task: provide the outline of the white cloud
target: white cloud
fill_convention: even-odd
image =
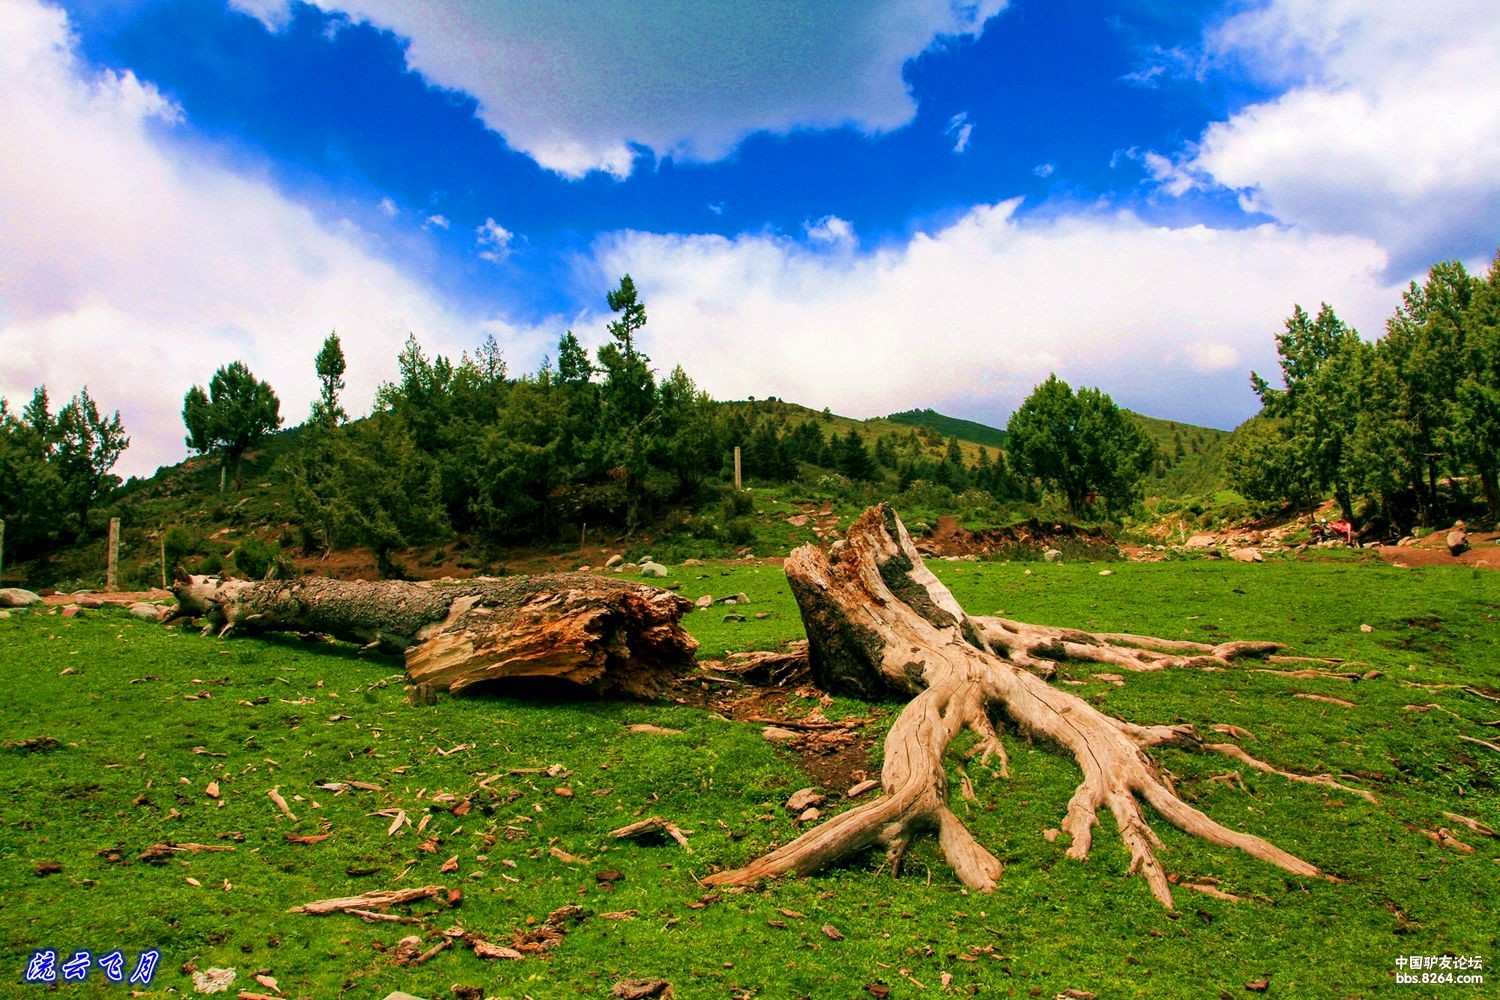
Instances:
[[[944,133],[953,136],[955,140],[952,152],[956,154],[961,154],[967,149],[974,126],[972,122],[968,122],[968,112],[960,112],[951,118]]]
[[[409,39],[408,64],[434,84],[475,96],[486,124],[546,168],[574,178],[595,170],[629,176],[638,148],[689,160],[719,160],[752,132],[849,125],[872,134],[909,122],[916,106],[901,73],[905,63],[944,38],[977,36],[1006,0],[827,0],[818,3],[704,4],[694,0],[637,0],[631,3],[494,3],[489,0],[452,0],[436,6],[397,0],[314,0],[319,6],[379,25]],[[271,0],[230,0],[270,24],[276,23]]]
[[[383,197],[378,205],[380,211],[389,218],[395,217],[398,213],[398,208],[394,201],[388,197]]]
[[[1053,175],[1056,169],[1056,164],[1051,162],[1044,162],[1033,167],[1033,174],[1039,178],[1045,179]]]
[[[804,223],[804,228],[808,241],[814,244],[846,249],[852,249],[857,243],[857,237],[851,223],[837,216],[829,214],[813,222]]]
[[[445,230],[450,229],[451,221],[447,218],[440,214],[432,214],[427,217],[424,222],[424,227]]]
[[[1051,370],[1075,384],[1100,385],[1124,405],[1179,419],[1241,420],[1256,409],[1246,378],[1251,366],[1274,371],[1274,336],[1294,303],[1334,302],[1345,319],[1373,333],[1397,299],[1397,289],[1381,285],[1385,255],[1367,239],[1319,236],[1269,225],[1239,231],[1152,227],[1129,213],[1064,216],[1045,221],[1020,221],[1015,202],[976,207],[946,229],[860,256],[830,255],[799,241],[760,234],[729,237],[619,233],[599,245],[597,279],[628,272],[635,277],[649,308],[648,351],[660,366],[681,363],[708,391],[723,398],[773,394],[861,417],[946,402],[998,423]]]
[[[8,0],[0,28],[0,395],[19,404],[42,382],[59,402],[86,384],[104,409],[120,409],[132,443],[116,471],[141,474],[184,457],[181,398],[191,383],[206,383],[216,367],[238,358],[276,387],[289,422],[303,420],[317,389],[312,360],[328,331],[337,328],[349,361],[346,407],[355,412],[368,410],[377,382],[394,376],[394,358],[409,330],[432,349],[453,352],[472,345],[474,321],[447,311],[421,286],[359,246],[374,239],[347,225],[331,229],[262,181],[229,172],[159,135],[180,114],[151,87],[128,73],[91,75],[75,60],[64,13],[40,4]],[[501,343],[525,357],[540,346],[532,330],[510,330]]]
[[[514,234],[499,224],[492,218],[487,218],[485,223],[476,228],[476,245],[480,248],[479,257],[493,263],[498,263],[510,255]]]
[[[1208,37],[1209,56],[1220,63],[1235,62],[1269,84],[1288,88],[1276,98],[1254,104],[1209,127],[1170,177],[1177,186],[1219,184],[1239,192],[1245,207],[1319,232],[1361,234],[1378,239],[1391,253],[1395,269],[1406,274],[1444,256],[1488,258],[1500,229],[1500,105],[1496,97],[1496,62],[1500,47],[1500,19],[1491,5],[1470,0],[1437,0],[1422,4],[1392,4],[1382,0],[1272,0],[1228,20]]]

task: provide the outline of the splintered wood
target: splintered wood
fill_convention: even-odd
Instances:
[[[674,824],[660,817],[652,817],[620,828],[610,832],[610,836],[620,839],[645,839],[665,834],[675,840],[686,850],[691,851],[685,832]]]
[[[475,683],[490,681],[557,681],[601,694],[653,696],[678,675],[694,670],[697,642],[681,627],[680,619],[693,603],[671,592],[640,583],[574,573],[437,585],[397,581],[344,581],[307,577],[292,581],[232,581],[214,577],[180,576],[173,588],[183,615],[202,616],[224,636],[236,630],[313,632],[405,654],[408,677],[416,692],[459,691]]]
[[[377,911],[391,906],[413,902],[418,900],[436,897],[447,892],[446,886],[433,885],[418,888],[374,891],[357,896],[323,899],[290,908],[288,912],[315,915],[324,915],[341,912],[356,913],[363,911]]]

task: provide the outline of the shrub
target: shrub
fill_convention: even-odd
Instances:
[[[174,525],[166,531],[163,541],[163,545],[167,571],[169,576],[178,566],[183,564],[187,557],[200,551],[201,537],[191,530],[180,525]]]
[[[247,579],[257,580],[265,578],[269,575],[284,577],[290,576],[290,564],[278,544],[272,543],[268,544],[252,536],[244,540],[239,546],[234,555],[235,566],[240,574]]]
[[[743,546],[752,544],[756,538],[754,521],[747,517],[736,517],[727,521],[723,528],[723,536],[725,540],[734,545]]]

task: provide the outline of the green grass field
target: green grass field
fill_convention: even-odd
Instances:
[[[980,803],[956,806],[976,835],[1008,865],[998,892],[984,897],[961,888],[930,841],[915,845],[899,880],[875,856],[752,892],[709,892],[695,881],[716,867],[738,865],[798,832],[783,801],[807,781],[795,756],[764,741],[759,728],[674,703],[523,700],[492,694],[407,706],[397,660],[356,655],[351,647],[281,638],[209,639],[102,609],[74,619],[23,611],[0,623],[0,669],[5,677],[0,782],[0,996],[41,996],[22,976],[35,950],[137,953],[160,948],[160,968],[145,995],[194,994],[186,967],[236,969],[238,990],[271,993],[254,975],[273,977],[287,997],[451,996],[454,983],[497,997],[605,997],[621,977],[668,979],[680,998],[976,995],[1052,997],[1069,989],[1110,997],[1238,997],[1263,978],[1272,997],[1481,996],[1499,980],[1500,842],[1458,826],[1445,811],[1500,827],[1500,753],[1460,737],[1500,742],[1500,648],[1495,577],[1468,570],[1399,570],[1373,564],[1272,561],[1260,566],[1203,562],[1079,564],[936,562],[933,567],[970,611],[1086,628],[1199,639],[1277,638],[1302,654],[1352,659],[1381,676],[1358,682],[1296,679],[1247,669],[1127,675],[1123,687],[1091,679],[1094,669],[1065,664],[1059,679],[1104,709],[1135,722],[1229,723],[1253,732],[1245,749],[1285,770],[1332,773],[1376,794],[1378,802],[1249,770],[1222,756],[1166,749],[1155,754],[1187,798],[1218,820],[1265,837],[1343,879],[1310,882],[1159,825],[1162,863],[1185,880],[1214,877],[1239,903],[1177,889],[1177,913],[1164,912],[1128,865],[1107,814],[1087,864],[1065,858],[1066,837],[1047,842],[1079,777],[1070,760],[1009,733],[1013,779],[970,766]],[[746,594],[767,619],[725,623],[721,606],[687,616],[706,656],[772,646],[802,629],[787,587],[776,568],[730,563],[673,569],[685,596]],[[430,947],[455,925],[504,946],[536,933],[551,912],[575,904],[586,911],[554,949],[515,961],[483,961],[461,943],[412,968],[394,965],[395,942],[415,933]],[[427,901],[393,908],[415,925],[286,912],[311,900],[426,884],[461,888],[456,906]],[[1486,986],[1396,986],[1401,955],[1482,956]],[[662,816],[690,832],[690,847],[613,841],[606,832],[645,816]],[[127,996],[131,986],[104,983],[96,967],[86,984],[59,986],[67,996]],[[142,859],[159,842],[233,848]],[[1448,827],[1475,852],[1440,846],[1420,831]],[[828,712],[869,715],[870,707],[841,698]],[[681,730],[666,736],[627,730],[634,722]],[[1353,708],[1296,697],[1299,692],[1345,698]],[[276,788],[298,819],[288,819],[266,793]],[[1211,778],[1239,769],[1244,787]],[[356,780],[380,790],[321,788]]]

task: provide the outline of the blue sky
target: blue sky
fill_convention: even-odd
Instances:
[[[977,0],[552,3],[205,0],[0,0],[0,374],[0,393],[16,404],[43,380],[58,400],[85,383],[107,407],[120,407],[134,441],[120,468],[137,473],[182,458],[181,394],[238,357],[279,389],[289,421],[301,420],[316,389],[311,357],[332,328],[350,356],[350,409],[365,410],[409,330],[433,351],[456,355],[494,334],[515,371],[534,369],[568,328],[593,344],[602,336],[605,291],[629,270],[649,307],[647,350],[662,370],[679,363],[715,396],[775,395],[864,417],[924,405],[998,425],[1049,371],[1154,415],[1230,428],[1254,411],[1247,371],[1274,368],[1273,336],[1294,303],[1330,302],[1369,336],[1378,333],[1405,283],[1438,258],[1484,266],[1500,240],[1500,104],[1490,84],[1500,33],[1484,3],[1443,2],[1408,13],[1384,3]]]

